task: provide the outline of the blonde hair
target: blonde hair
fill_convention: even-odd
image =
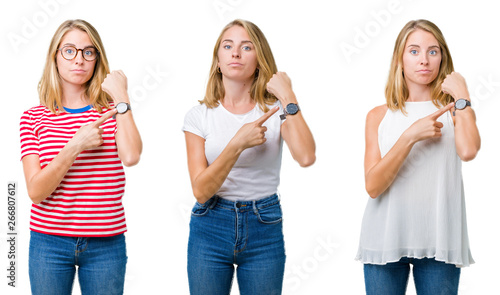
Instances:
[[[90,80],[85,85],[85,94],[89,99],[90,104],[100,113],[103,107],[109,108],[109,102],[113,100],[108,94],[101,90],[101,85],[109,71],[109,66],[103,45],[100,37],[97,31],[92,25],[85,21],[80,19],[75,20],[68,20],[61,24],[55,33],[51,41],[47,55],[45,68],[41,79],[38,85],[38,91],[40,100],[40,104],[46,106],[52,113],[57,114],[63,109],[62,102],[62,98],[61,79],[57,67],[56,60],[59,46],[61,41],[67,32],[77,29],[87,33],[93,45],[97,49],[98,53],[96,60],[93,74]]]
[[[437,107],[445,105],[453,101],[453,98],[448,94],[441,92],[441,85],[446,76],[454,71],[452,59],[447,44],[443,35],[439,28],[433,23],[427,20],[421,19],[411,21],[406,24],[398,35],[395,45],[388,79],[385,90],[385,94],[388,108],[392,110],[400,110],[405,114],[405,102],[409,96],[409,91],[404,77],[403,66],[403,54],[405,49],[405,45],[409,35],[419,29],[431,33],[437,40],[440,48],[442,57],[439,71],[437,77],[430,84],[432,101]]]
[[[224,27],[216,42],[213,53],[213,58],[208,80],[206,92],[204,99],[199,102],[204,103],[210,108],[218,107],[220,100],[224,98],[225,93],[224,86],[222,82],[222,75],[218,69],[218,52],[222,39],[223,34],[229,29],[234,26],[240,26],[245,29],[249,36],[251,41],[255,47],[257,58],[257,70],[251,86],[250,95],[253,100],[256,101],[262,111],[266,112],[270,109],[266,106],[272,104],[277,101],[277,98],[266,90],[266,85],[273,75],[277,72],[277,68],[270,46],[261,30],[257,26],[251,22],[246,20],[236,19]]]

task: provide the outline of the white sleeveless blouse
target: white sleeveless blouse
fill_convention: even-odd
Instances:
[[[375,199],[368,200],[363,219],[359,247],[356,260],[370,264],[383,264],[399,261],[400,257],[423,258],[432,258],[461,267],[474,263],[470,251],[467,231],[465,203],[461,169],[461,161],[456,152],[453,120],[449,111],[437,119],[444,124],[441,137],[418,142],[414,145],[394,181],[387,190]],[[405,130],[420,118],[430,115],[438,109],[431,101],[427,102],[406,102],[406,116],[400,111],[388,110],[378,129],[378,140],[382,158],[390,150]]]

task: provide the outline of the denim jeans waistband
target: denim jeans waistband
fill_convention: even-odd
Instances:
[[[225,209],[237,210],[242,211],[254,210],[270,206],[279,203],[279,197],[277,193],[272,195],[258,200],[248,201],[230,201],[222,198],[215,194],[211,199],[207,201],[204,205],[210,208],[214,208],[216,206]]]

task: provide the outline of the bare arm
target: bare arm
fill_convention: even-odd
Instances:
[[[243,125],[238,131],[215,161],[209,166],[206,159],[205,152],[205,139],[189,132],[185,132],[188,161],[188,166],[193,192],[195,197],[199,203],[203,203],[210,199],[220,188],[234,165],[243,151],[248,148],[263,144],[266,140],[265,135],[266,127],[261,125],[280,108],[276,107],[269,111],[256,121]]]
[[[28,194],[33,202],[37,204],[46,199],[58,186],[80,153],[84,150],[99,146],[103,143],[102,135],[103,131],[99,126],[116,112],[114,110],[107,113],[93,123],[83,126],[77,131],[73,137],[50,163],[43,169],[41,169],[38,155],[31,154],[26,156],[22,159],[24,173],[27,186]]]
[[[315,142],[312,134],[304,119],[301,110],[297,114],[287,116],[286,120],[281,127],[281,134],[288,146],[292,156],[299,164],[300,166],[305,167],[312,165],[316,161],[315,150]],[[291,103],[297,104],[297,100],[292,88],[291,82],[288,76],[283,72],[277,72],[268,83],[267,86],[268,91],[276,96],[280,101],[283,107]]]
[[[469,161],[475,158],[480,148],[481,141],[478,129],[476,123],[476,118],[473,108],[467,107],[462,110],[456,110],[454,119],[455,127],[455,142],[457,153],[463,161]],[[470,100],[469,94],[465,80],[459,73],[453,72],[447,76],[442,85],[442,91],[451,95],[455,100],[462,99]]]
[[[365,186],[368,193],[372,198],[376,198],[381,194],[392,184],[410,151],[416,142],[430,138],[440,137],[443,124],[437,120],[440,116],[452,108],[454,104],[450,104],[432,114],[417,121],[413,124],[404,132],[391,149],[382,159],[378,143],[378,128],[387,110],[387,106],[379,106],[368,113],[366,121],[366,128],[365,135],[366,141],[364,166],[365,168]]]
[[[134,120],[131,109],[124,114],[116,114],[117,130],[115,137],[119,157],[125,166],[129,167],[135,165],[139,162],[142,151],[142,141]],[[127,79],[124,73],[121,71],[114,71],[108,75],[102,84],[102,89],[110,95],[116,105],[121,102],[131,103],[127,92]]]

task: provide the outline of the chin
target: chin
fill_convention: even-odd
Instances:
[[[253,76],[248,77],[243,75],[227,75],[226,78],[227,79],[235,81],[244,82],[253,81]]]

